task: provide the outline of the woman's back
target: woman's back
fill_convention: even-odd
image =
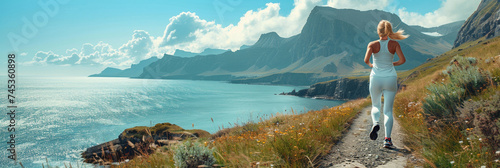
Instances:
[[[397,74],[394,68],[393,64],[394,54],[389,51],[389,49],[388,45],[390,40],[378,40],[380,48],[378,52],[377,53],[373,53],[373,67],[370,76],[386,77],[393,76],[397,76]]]

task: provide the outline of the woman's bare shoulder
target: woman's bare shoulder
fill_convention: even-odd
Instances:
[[[368,47],[374,47],[375,45],[379,45],[379,43],[376,39],[376,41],[373,41],[368,44]]]

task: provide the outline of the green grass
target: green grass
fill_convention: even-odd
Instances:
[[[249,167],[253,166],[296,167],[314,167],[318,162],[320,157],[328,153],[330,149],[340,138],[342,133],[346,131],[350,124],[361,109],[370,103],[369,99],[361,99],[348,102],[336,107],[315,111],[311,111],[301,114],[297,114],[292,109],[292,114],[278,114],[267,119],[261,119],[260,122],[250,122],[243,125],[237,125],[231,128],[224,129],[214,134],[209,138],[202,138],[194,140],[215,151],[214,155],[217,160],[217,164],[227,167]],[[175,154],[171,147],[161,147],[157,152],[136,158],[127,163],[114,167],[175,167],[173,157]]]
[[[275,167],[311,167],[318,163],[318,158],[326,154],[335,143],[339,140],[361,108],[370,104],[369,99],[361,99],[348,102],[336,107],[316,111],[312,111],[302,114],[279,115],[258,122],[235,126],[212,134],[210,138],[202,138],[197,141],[212,149],[219,165],[226,167],[250,167],[254,166]],[[493,167],[499,165],[493,161],[499,157],[489,150],[487,144],[478,139],[483,136],[473,129],[454,124],[435,126],[428,123],[429,116],[423,113],[422,106],[428,93],[426,87],[433,83],[439,82],[448,83],[451,79],[441,73],[448,66],[451,59],[457,55],[477,58],[478,62],[477,66],[490,73],[492,80],[500,80],[500,38],[489,39],[488,44],[473,42],[461,46],[439,56],[411,70],[398,73],[399,79],[405,87],[397,94],[394,109],[395,115],[406,134],[405,143],[411,150],[413,154],[426,161],[423,166],[428,167],[475,167],[486,166]],[[139,157],[117,167],[174,167],[173,152],[169,147],[163,147],[153,154]],[[499,91],[499,87],[491,85],[483,89],[475,96],[470,97],[471,100],[487,99]],[[367,76],[350,78],[355,79],[369,80]]]
[[[499,158],[492,151],[487,152],[487,145],[479,140],[483,135],[460,124],[460,120],[453,121],[449,124],[435,124],[441,120],[429,120],[434,116],[424,113],[422,107],[425,102],[424,98],[430,92],[425,88],[434,83],[450,83],[450,78],[441,73],[448,66],[450,61],[454,56],[459,55],[466,57],[473,57],[477,59],[480,70],[489,72],[493,79],[499,75],[500,59],[500,39],[499,37],[489,40],[487,44],[473,42],[461,46],[433,59],[426,63],[412,70],[398,74],[402,79],[406,79],[403,83],[406,87],[396,96],[394,112],[399,117],[400,123],[407,135],[405,143],[419,156],[426,161],[426,167],[464,167],[468,166],[477,167],[484,166],[493,167],[498,165],[494,160]],[[486,88],[481,88],[475,96],[470,97],[470,99],[485,99],[496,93],[500,90],[498,86],[489,84]],[[490,58],[490,62],[485,60]]]

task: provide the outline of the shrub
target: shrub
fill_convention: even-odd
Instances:
[[[431,92],[425,99],[425,103],[423,105],[424,112],[429,115],[436,117],[440,119],[455,116],[456,110],[456,106],[457,102],[460,102],[463,97],[465,91],[464,89],[451,84],[446,85],[442,84],[432,84],[426,88]]]
[[[465,124],[469,128],[476,128],[482,135],[484,137],[485,143],[491,147],[491,151],[495,151],[500,148],[500,111],[500,91],[497,91],[494,96],[493,94],[489,100],[468,101],[464,102],[462,107],[458,108],[460,115],[461,122]]]
[[[475,66],[477,62],[475,58],[471,57],[465,57],[457,56],[452,59],[451,65],[447,67],[447,71],[450,78],[451,83],[466,90],[466,96],[476,95],[479,89],[484,87],[488,82],[488,75],[484,74],[479,68]]]
[[[475,95],[481,91],[481,89],[487,85],[489,80],[488,75],[482,72],[479,68],[475,66],[477,62],[476,58],[456,56],[450,61],[450,65],[442,72],[450,77],[450,83],[446,84],[432,84],[426,88],[430,91],[430,92],[426,98],[423,107],[424,112],[429,115],[430,118],[445,119],[456,118],[457,107],[461,105],[461,102],[468,97]]]
[[[200,165],[205,165],[210,166],[214,164],[216,160],[214,156],[213,155],[213,150],[201,145],[201,143],[197,142],[192,143],[193,142],[189,141],[189,140],[179,145],[174,151],[174,156],[175,166],[181,168],[195,168],[199,166]]]

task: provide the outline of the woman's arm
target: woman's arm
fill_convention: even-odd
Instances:
[[[393,62],[394,67],[395,66],[398,66],[404,64],[406,61],[405,57],[398,42],[396,42],[396,52],[399,58],[399,60],[395,62]]]
[[[373,65],[374,64],[370,63],[370,58],[373,52],[371,45],[372,47],[372,43],[370,43],[367,47],[367,51],[365,56],[364,61],[368,66],[373,67]]]

